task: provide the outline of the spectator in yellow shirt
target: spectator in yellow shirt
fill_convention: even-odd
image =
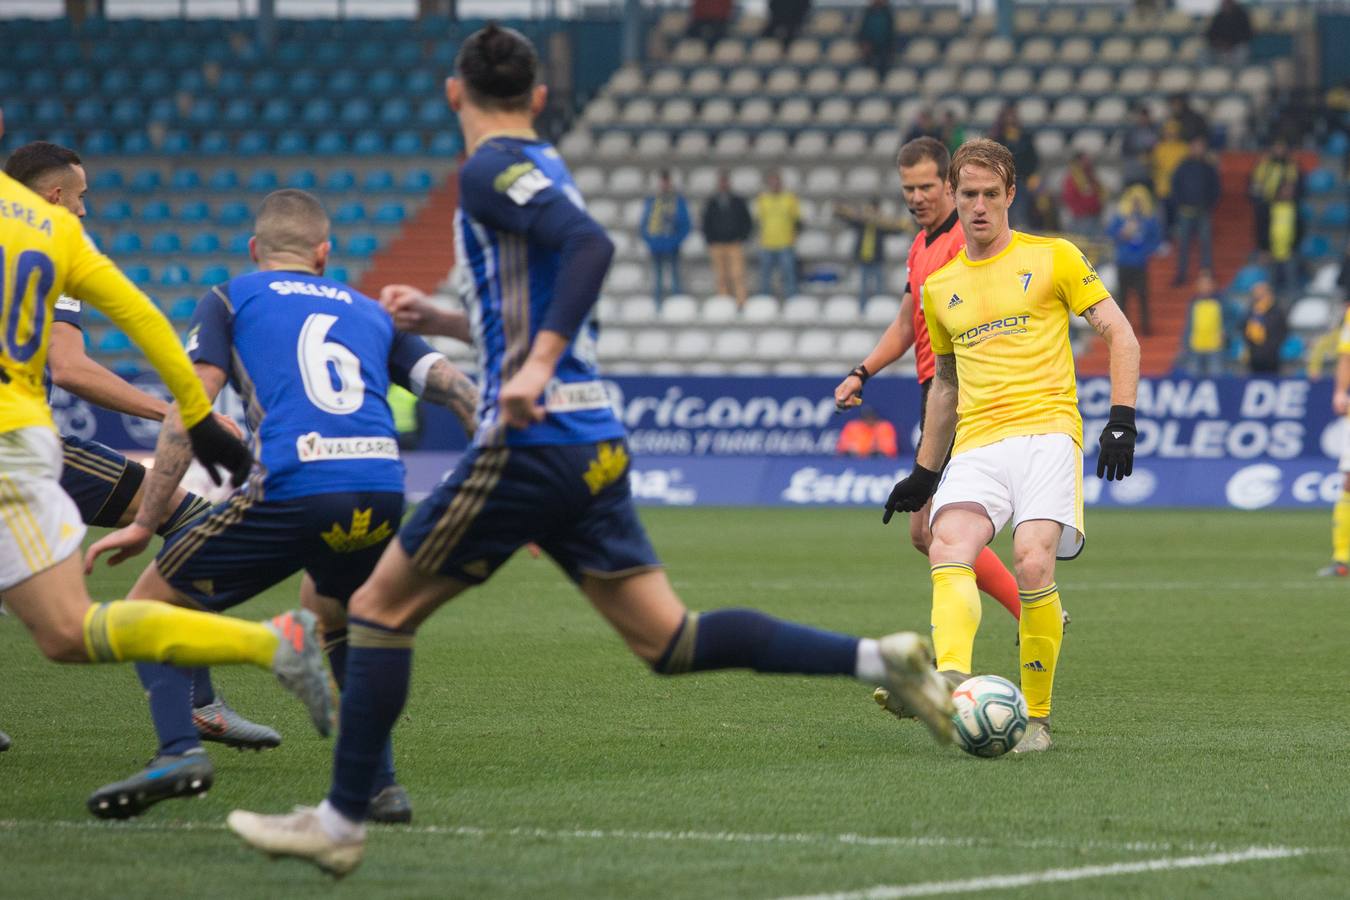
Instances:
[[[1226,341],[1225,334],[1223,304],[1216,291],[1214,279],[1208,270],[1202,270],[1196,278],[1194,295],[1190,303],[1183,345],[1187,352],[1187,368],[1191,374],[1200,377],[1215,377],[1223,374],[1223,358]]]
[[[779,270],[782,290],[780,297],[792,296],[797,290],[796,260],[794,247],[800,218],[799,203],[796,195],[783,187],[781,175],[773,171],[766,177],[766,189],[756,197],[755,210],[760,232],[760,293],[773,294],[773,270]]]

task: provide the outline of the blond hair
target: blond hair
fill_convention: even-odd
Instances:
[[[1012,154],[1004,145],[988,138],[974,138],[963,143],[952,157],[948,174],[949,181],[953,189],[957,189],[961,170],[966,166],[975,166],[991,170],[1002,177],[1006,188],[1013,189],[1016,173]]]

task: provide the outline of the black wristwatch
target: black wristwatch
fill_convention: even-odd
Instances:
[[[857,377],[864,385],[871,376],[863,364],[857,364],[849,373],[850,376]]]

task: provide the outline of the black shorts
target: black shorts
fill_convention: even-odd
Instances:
[[[108,527],[115,526],[127,509],[143,481],[146,470],[138,463],[100,443],[71,436],[62,436],[63,450],[63,464],[59,484],[76,504],[83,522],[88,525]]]
[[[618,577],[661,565],[634,508],[629,485],[629,459],[625,442],[618,440],[589,444],[518,447],[472,448],[415,512],[398,535],[402,546],[419,572],[450,577],[468,584],[482,584],[521,546],[534,541],[577,583],[585,576]]]
[[[218,612],[242,603],[302,569],[313,577],[319,593],[346,603],[357,588],[368,578],[386,546],[398,530],[403,510],[403,495],[395,492],[342,492],[307,496],[284,500],[258,500],[243,490],[212,508],[210,512],[168,537],[155,560],[160,573],[174,589],[206,608]]]

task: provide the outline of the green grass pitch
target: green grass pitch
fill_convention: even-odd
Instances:
[[[0,619],[0,725],[17,744],[0,758],[0,897],[594,897],[767,898],[884,888],[875,897],[967,892],[1022,897],[1291,897],[1340,895],[1350,877],[1350,748],[1345,656],[1350,583],[1312,577],[1328,555],[1328,512],[1090,511],[1088,550],[1057,574],[1072,619],[1059,669],[1053,752],[984,762],[934,745],[919,726],[889,719],[854,681],[719,674],[664,680],[648,674],[547,561],[517,558],[490,585],[441,610],[419,635],[412,697],[395,737],[401,775],[415,802],[415,826],[375,830],[362,869],[337,884],[297,861],[270,862],[244,849],[222,826],[230,808],[278,811],[322,798],[332,746],[311,733],[300,707],[257,671],[220,670],[216,683],[236,708],[283,731],[283,747],[261,755],[212,748],[218,782],[207,799],[164,803],[131,824],[97,824],[83,809],[88,791],[141,765],[154,749],[145,706],[130,667],[61,668],[41,660],[14,618]],[[817,625],[872,635],[927,625],[929,588],[925,563],[908,547],[905,525],[881,528],[879,510],[706,510],[651,510],[644,516],[680,592],[694,609],[745,604]],[[1013,621],[987,600],[976,668],[1017,678]],[[293,604],[293,581],[237,611],[257,618]],[[100,569],[94,595],[117,596],[135,572]]]

